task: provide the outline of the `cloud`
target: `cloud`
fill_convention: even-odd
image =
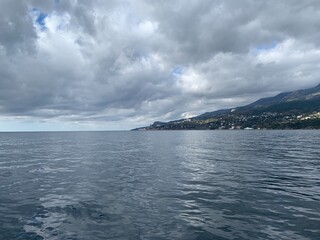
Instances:
[[[279,92],[309,87],[318,84],[320,52],[318,26],[320,15],[320,4],[316,1],[300,1],[294,0],[289,3],[276,1],[259,2],[255,1],[214,1],[204,0],[187,2],[180,0],[174,2],[165,0],[156,2],[148,0],[90,1],[43,1],[37,0],[15,1],[5,0],[0,2],[0,119],[28,119],[28,121],[46,121],[65,124],[73,123],[102,129],[119,128],[125,129],[148,124],[156,120],[167,120],[185,117],[220,108],[242,105],[261,97],[269,96]]]
[[[26,3],[21,1],[21,3],[19,2],[5,0],[0,2],[0,12],[1,16],[0,21],[0,32],[1,30],[0,38],[0,49],[2,53],[4,52],[10,54],[25,52],[30,53],[34,50],[34,42],[36,39],[36,33],[32,21],[28,16],[28,7]]]

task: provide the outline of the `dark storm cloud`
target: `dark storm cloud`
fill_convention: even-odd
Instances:
[[[214,1],[210,0],[192,1],[152,1],[148,0],[130,1],[62,1],[42,1],[38,0],[20,1],[5,0],[0,3],[0,111],[3,116],[26,117],[32,119],[55,119],[59,121],[66,121],[98,123],[117,121],[130,127],[146,124],[156,119],[165,120],[186,117],[219,108],[244,104],[261,97],[268,96],[279,92],[312,86],[318,84],[320,52],[319,40],[320,5],[319,1]]]
[[[0,12],[1,16],[0,21],[0,47],[2,47],[0,50],[9,53],[15,53],[23,51],[29,52],[33,50],[34,44],[36,37],[36,33],[33,28],[32,20],[27,16],[28,8],[26,3],[22,1],[11,1],[5,0],[0,2]]]
[[[180,48],[178,53],[183,55],[189,63],[191,58],[197,61],[205,60],[218,52],[246,53],[252,47],[283,41],[288,38],[292,38],[304,40],[316,43],[315,39],[319,36],[318,23],[320,19],[319,10],[320,6],[318,1],[227,1],[220,1],[204,0],[202,1],[193,1],[187,4],[182,1],[175,1],[174,5],[171,1],[164,1],[158,2],[154,14],[160,21],[160,25],[159,30],[165,34],[173,43],[177,43]]]

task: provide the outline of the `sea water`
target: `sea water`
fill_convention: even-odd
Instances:
[[[232,239],[315,239],[320,239],[320,131],[245,131],[184,131],[122,132],[56,132],[22,133],[0,133],[0,240],[23,239],[89,239]]]

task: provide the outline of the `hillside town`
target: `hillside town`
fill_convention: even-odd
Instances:
[[[214,118],[200,119],[193,119],[191,118],[168,122],[156,122],[148,127],[143,128],[138,130],[182,130],[191,129],[199,130],[203,129],[214,130],[238,130],[245,129],[243,130],[260,129],[298,129],[302,128],[313,129],[320,129],[320,112],[314,112],[305,114],[297,113],[286,113],[268,112],[264,112],[261,114],[252,115],[240,114],[236,114],[232,113],[218,117]]]

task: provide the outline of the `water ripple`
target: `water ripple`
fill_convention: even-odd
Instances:
[[[319,131],[180,131],[178,132],[85,132],[53,133],[0,133],[0,239],[19,239],[23,240],[44,239],[176,239],[319,239],[320,233],[320,136]]]

